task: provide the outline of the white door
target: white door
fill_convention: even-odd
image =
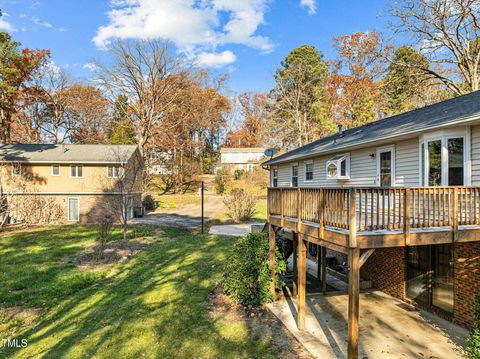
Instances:
[[[376,153],[377,171],[377,186],[384,187],[389,187],[394,186],[395,182],[395,156],[394,147],[390,146],[388,147],[378,148]]]
[[[68,221],[79,221],[79,198],[68,198]]]

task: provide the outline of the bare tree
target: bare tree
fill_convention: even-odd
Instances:
[[[123,41],[119,40],[114,43],[109,50],[113,60],[112,64],[106,65],[97,62],[97,71],[98,83],[109,95],[113,101],[120,93],[129,97],[129,111],[136,122],[140,149],[143,155],[152,141],[154,132],[165,118],[165,113],[172,105],[179,93],[179,86],[184,82],[187,75],[184,64],[179,58],[172,56],[169,43],[159,40],[141,40]]]
[[[394,2],[390,9],[390,14],[395,18],[391,25],[397,34],[405,34],[414,39],[412,47],[420,48],[421,52],[425,55],[434,66],[426,66],[422,63],[402,65],[416,67],[423,74],[441,81],[454,94],[459,95],[479,89],[480,69],[480,0],[404,0],[399,2]]]

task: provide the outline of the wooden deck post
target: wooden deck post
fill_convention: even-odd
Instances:
[[[298,235],[295,231],[293,234],[293,292],[293,296],[297,296],[298,292]]]
[[[357,238],[356,234],[357,232],[356,209],[356,189],[354,188],[350,188],[349,193],[349,208],[348,212],[349,218],[349,246],[350,248],[355,247],[357,247]]]
[[[298,284],[297,307],[297,326],[299,330],[305,330],[305,313],[306,291],[306,259],[307,249],[305,241],[303,239],[303,235],[299,233],[298,238]]]
[[[322,293],[325,295],[327,291],[327,263],[326,258],[327,248],[322,246],[321,248],[321,252],[322,276]]]
[[[405,190],[404,197],[405,195],[404,202],[404,226],[405,244],[406,246],[410,245],[410,226],[411,211],[410,209],[411,205],[410,196],[411,192],[409,188],[406,188]]]
[[[275,229],[273,225],[269,224],[269,264],[271,268],[271,275],[270,290],[273,295],[275,295],[275,289],[276,285],[275,280],[275,262],[276,236]]]
[[[358,359],[359,328],[359,296],[360,278],[359,274],[360,268],[360,261],[359,263],[360,252],[360,248],[350,248],[348,256],[349,268],[349,288],[348,292],[349,294],[348,317],[348,359]]]
[[[453,242],[457,241],[458,237],[458,213],[459,215],[458,209],[459,211],[458,205],[459,193],[458,188],[454,188],[453,191],[453,199],[452,218],[451,220],[452,226]]]

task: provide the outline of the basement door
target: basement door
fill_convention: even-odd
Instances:
[[[408,247],[407,268],[407,296],[421,306],[432,311],[448,315],[453,313],[453,246],[449,244],[442,245],[420,246]]]

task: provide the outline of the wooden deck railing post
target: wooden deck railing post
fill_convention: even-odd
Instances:
[[[453,241],[457,241],[458,221],[458,215],[459,211],[458,204],[458,188],[454,188],[453,191],[453,200],[452,217],[451,221],[452,225],[452,236]]]
[[[297,232],[299,232],[301,231],[302,221],[302,192],[300,188],[297,188]]]
[[[298,293],[298,233],[293,232],[293,289],[293,296],[296,297]]]
[[[282,188],[280,188],[280,208],[281,224],[282,228],[284,225],[284,193]]]
[[[350,188],[349,191],[349,213],[348,211],[349,219],[349,247],[352,248],[357,247],[357,238],[356,234],[357,232],[356,209],[356,192],[357,192],[356,188]]]
[[[324,238],[325,218],[325,193],[323,189],[319,192],[320,197],[319,202],[319,237],[322,239],[326,239]]]
[[[411,215],[410,210],[410,198],[411,192],[409,188],[406,188],[404,194],[404,221],[403,228],[404,226],[405,244],[407,247],[410,243],[410,219]]]

